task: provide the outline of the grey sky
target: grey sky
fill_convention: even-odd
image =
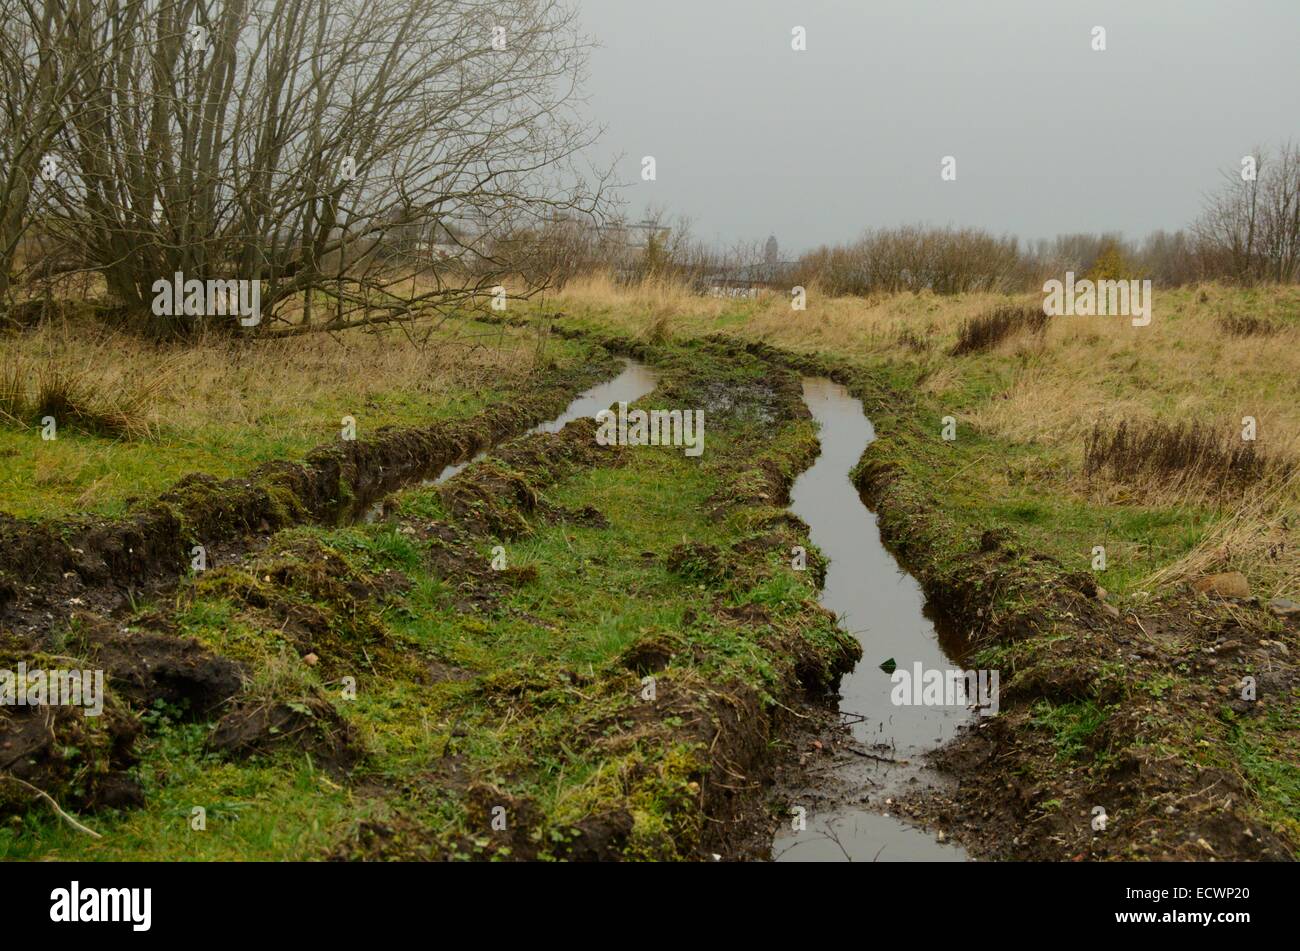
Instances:
[[[1300,138],[1300,0],[839,0],[578,0],[585,30],[601,45],[592,58],[588,91],[592,118],[608,127],[600,153],[625,155],[620,170],[632,216],[652,202],[692,216],[699,238],[726,243],[777,235],[785,257],[819,243],[845,240],[870,227],[913,222],[977,226],[1030,239],[1073,231],[1120,230],[1131,236],[1188,224],[1222,167],[1236,167],[1253,146]],[[656,156],[658,181],[640,182],[641,156]],[[957,181],[939,180],[943,155],[957,157]],[[791,51],[791,28],[807,28],[807,51]],[[1091,50],[1091,29],[1106,27],[1107,51]]]

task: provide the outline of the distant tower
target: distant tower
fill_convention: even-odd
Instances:
[[[775,266],[778,262],[778,242],[773,234],[767,240],[765,247],[764,255],[765,263],[769,266]]]

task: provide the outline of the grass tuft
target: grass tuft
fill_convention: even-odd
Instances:
[[[1002,305],[985,314],[964,321],[958,329],[957,341],[950,351],[951,356],[960,356],[989,350],[1004,340],[1022,332],[1041,333],[1046,330],[1048,318],[1041,307]]]
[[[1160,480],[1185,486],[1198,485],[1240,490],[1268,478],[1285,467],[1257,450],[1254,442],[1224,439],[1208,428],[1180,422],[1173,424],[1158,420],[1131,423],[1123,419],[1114,428],[1099,420],[1085,440],[1084,463],[1085,474],[1091,479],[1105,476],[1117,482],[1133,483],[1145,480]]]

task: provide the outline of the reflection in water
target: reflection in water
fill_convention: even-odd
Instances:
[[[624,370],[615,378],[595,386],[576,397],[562,414],[529,430],[527,434],[542,433],[556,433],[571,421],[585,417],[594,417],[600,410],[607,409],[617,402],[632,402],[651,392],[657,384],[657,373],[642,363],[628,359]],[[484,450],[466,462],[448,466],[434,479],[424,484],[438,484],[448,480],[473,462],[483,457],[490,450]]]
[[[922,831],[906,825],[891,817],[856,809],[843,809],[808,818],[808,830],[800,835],[784,837],[776,843],[776,861],[852,861],[856,862],[925,861],[966,861],[965,853],[954,845],[940,842]]]
[[[570,422],[583,417],[594,417],[601,410],[610,408],[612,404],[622,401],[630,403],[651,392],[657,386],[657,374],[653,369],[637,361],[625,359],[625,368],[618,376],[585,391],[575,398],[560,416],[529,429],[527,434],[557,432]],[[482,458],[489,452],[490,448],[478,453],[465,462],[446,466],[436,478],[420,480],[425,487],[445,482],[474,462]],[[361,516],[364,522],[373,523],[382,516],[386,499],[380,498]]]
[[[911,670],[918,661],[927,670],[950,670],[960,665],[951,637],[941,637],[925,613],[925,598],[916,580],[901,569],[881,541],[875,517],[863,503],[848,475],[875,434],[859,403],[845,388],[822,377],[804,380],[804,399],[820,426],[821,453],[815,464],[798,478],[791,491],[791,509],[809,524],[812,540],[830,561],[821,602],[840,617],[841,626],[855,634],[863,648],[863,660],[842,681],[840,708],[856,739],[885,759],[868,780],[874,784],[917,782],[922,768],[913,761],[953,737],[972,716],[964,706],[895,706],[890,697],[895,685],[879,665],[892,658],[899,669]],[[890,817],[854,809],[808,817],[806,830],[796,833],[788,829],[774,844],[775,857],[788,860],[870,860],[878,854],[880,859],[964,859],[964,853]]]

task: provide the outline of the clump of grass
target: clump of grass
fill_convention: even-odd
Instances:
[[[657,346],[667,343],[672,338],[672,324],[671,315],[667,312],[660,312],[652,317],[646,326],[641,337],[649,344]]]
[[[957,340],[949,355],[957,356],[986,351],[1008,338],[1022,332],[1043,333],[1047,326],[1048,318],[1041,307],[1002,305],[987,313],[965,321],[959,327]]]
[[[1085,439],[1084,470],[1089,479],[1106,476],[1115,481],[1129,483],[1155,479],[1182,486],[1197,484],[1241,489],[1264,480],[1285,468],[1282,463],[1257,450],[1254,442],[1224,438],[1209,428],[1186,423],[1172,424],[1157,420],[1132,423],[1125,419],[1113,427],[1099,420]]]
[[[1108,718],[1109,711],[1090,700],[1054,705],[1046,700],[1041,700],[1034,706],[1032,722],[1033,726],[1050,730],[1058,759],[1064,761],[1082,759],[1093,742],[1093,737]]]
[[[32,371],[12,356],[0,369],[0,421],[24,428],[40,425],[45,417],[52,417],[59,426],[72,428],[91,434],[118,438],[147,439],[154,436],[150,411],[166,378],[160,375],[138,382],[130,388],[112,392],[104,388],[97,388],[84,371],[75,370],[51,360]]]
[[[906,328],[897,335],[896,342],[898,345],[918,354],[926,352],[930,349],[931,344],[929,339],[922,337],[917,334],[910,328]]]
[[[1258,336],[1271,336],[1279,332],[1279,326],[1268,319],[1256,317],[1252,315],[1239,315],[1232,312],[1219,318],[1218,325],[1221,330],[1230,336],[1243,338]]]

